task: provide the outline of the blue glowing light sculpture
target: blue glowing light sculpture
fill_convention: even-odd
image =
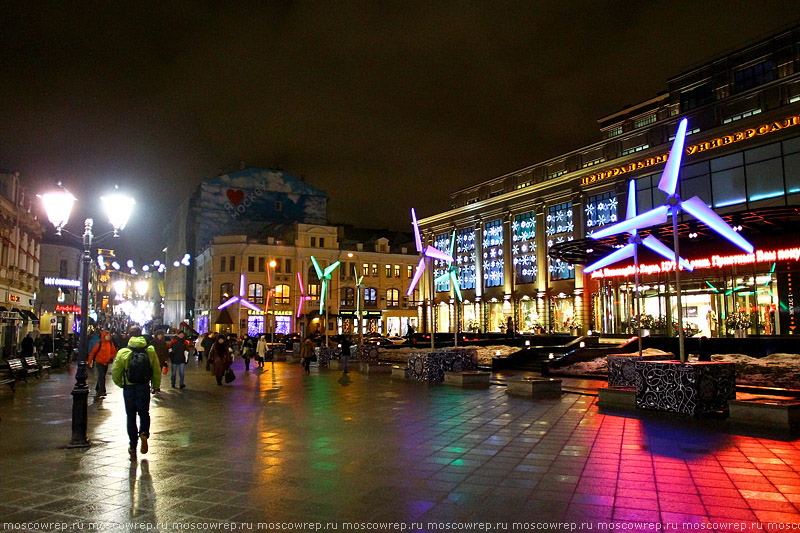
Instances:
[[[708,207],[704,201],[697,196],[683,201],[677,193],[678,179],[685,141],[688,120],[685,118],[680,121],[674,141],[658,186],[667,196],[666,203],[642,214],[614,225],[603,228],[593,233],[592,237],[596,239],[666,223],[668,214],[672,216],[674,249],[674,260],[676,265],[680,264],[677,217],[681,210],[705,224],[717,233],[748,253],[753,253],[754,247]],[[680,360],[685,362],[683,321],[681,299],[680,268],[676,268],[676,285]]]

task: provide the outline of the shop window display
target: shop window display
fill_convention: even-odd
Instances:
[[[484,283],[486,287],[495,287],[502,286],[504,281],[503,254],[503,243],[502,220],[498,219],[486,224],[484,229],[483,252],[483,271]]]
[[[445,253],[449,253],[449,249],[451,237],[449,233],[436,235],[434,243],[434,247]],[[434,279],[438,278],[447,272],[449,265],[446,261],[435,259],[433,262],[433,273]],[[450,285],[449,276],[442,281],[435,284],[436,292],[450,292]]]
[[[512,225],[512,253],[516,284],[536,283],[537,278],[536,230],[535,217],[535,212],[532,211],[515,216]]]
[[[465,228],[457,231],[456,254],[456,262],[458,269],[458,278],[459,284],[462,290],[468,290],[475,289],[476,285],[476,268],[475,239],[475,231],[471,228]]]
[[[572,206],[571,201],[550,207],[546,220],[547,224],[546,231],[548,249],[557,243],[568,242],[574,240],[574,228]],[[559,280],[574,279],[574,265],[569,264],[557,259],[548,258],[549,266],[550,279],[554,281]]]
[[[603,226],[617,222],[617,208],[618,202],[614,191],[589,197],[585,207],[586,219],[586,235],[590,237],[594,230]]]

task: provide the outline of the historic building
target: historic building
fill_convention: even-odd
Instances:
[[[80,321],[81,289],[81,262],[83,253],[81,249],[72,246],[48,243],[41,243],[41,261],[39,287],[37,301],[37,311],[41,321],[41,329],[43,333],[60,334],[67,334],[76,331],[75,324]]]
[[[215,236],[239,234],[258,239],[264,227],[271,224],[289,224],[299,222],[313,224],[327,224],[327,198],[326,193],[280,170],[246,167],[239,170],[204,180],[189,196],[176,205],[171,219],[165,222],[164,240],[166,244],[164,262],[167,267],[165,278],[164,322],[174,327],[184,321],[193,322],[195,274],[194,267],[185,268],[180,262],[185,256],[194,257],[201,253]],[[172,268],[176,260],[181,266]]]
[[[680,198],[700,197],[757,248],[755,254],[744,254],[689,217],[680,215],[681,254],[694,263],[694,273],[684,273],[684,318],[690,334],[713,336],[731,334],[734,328],[753,334],[794,334],[798,313],[793,282],[800,273],[800,236],[796,230],[800,215],[800,26],[792,27],[695,67],[668,80],[667,92],[599,119],[601,141],[452,193],[452,209],[420,220],[425,241],[444,250],[455,230],[458,274],[465,301],[459,305],[449,284],[436,285],[434,326],[438,331],[477,328],[483,331],[501,331],[510,324],[518,330],[630,332],[634,317],[632,262],[620,263],[584,276],[583,268],[626,242],[627,235],[598,241],[590,238],[594,230],[624,218],[629,180],[635,180],[637,207],[640,213],[666,201],[657,185],[679,121],[685,116],[689,123],[680,177]],[[674,264],[648,252],[641,252],[642,320],[665,333],[677,331]],[[671,223],[649,231],[671,246]]]
[[[240,235],[218,236],[196,257],[195,266],[197,274],[195,322],[197,331],[227,331],[237,333],[299,333],[303,335],[317,331],[324,333],[327,321],[328,333],[357,333],[358,311],[362,320],[362,332],[405,335],[410,324],[416,331],[418,322],[418,291],[407,298],[406,293],[419,257],[408,253],[408,235],[380,236],[355,242],[365,234],[349,227],[296,223],[264,228],[270,236],[260,239]],[[322,285],[312,261],[313,256],[322,271],[339,260],[339,266],[330,273],[325,296],[326,322],[319,313]]]
[[[31,198],[26,196],[24,187],[20,184],[20,174],[7,171],[0,171],[0,235],[3,239],[0,243],[0,327],[0,339],[4,356],[14,352],[19,341],[29,332],[39,327],[39,317],[35,314],[40,265],[40,245],[44,229],[31,209]]]

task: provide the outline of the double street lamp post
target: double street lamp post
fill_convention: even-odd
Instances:
[[[75,385],[72,392],[73,399],[72,414],[72,437],[68,446],[72,448],[87,447],[91,444],[87,437],[88,414],[88,394],[87,375],[89,295],[89,281],[91,270],[94,237],[93,232],[93,219],[85,218],[83,237],[71,233],[64,228],[68,221],[75,199],[66,189],[41,195],[47,217],[56,229],[56,234],[61,235],[63,231],[77,239],[82,240],[83,246],[81,286],[81,313],[78,361]],[[134,199],[120,194],[114,194],[107,197],[102,197],[113,231],[107,233],[98,237],[97,242],[109,236],[118,237],[120,232],[126,225],[134,204]]]

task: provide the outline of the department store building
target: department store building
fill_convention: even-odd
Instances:
[[[688,335],[725,336],[740,328],[750,335],[794,335],[800,311],[795,291],[800,277],[800,28],[796,25],[691,69],[668,80],[666,92],[598,120],[602,140],[591,145],[451,193],[452,209],[420,220],[424,241],[446,251],[455,231],[458,277],[465,300],[460,304],[448,282],[435,285],[435,311],[426,320],[436,331],[475,330],[484,332],[503,331],[510,326],[519,332],[631,333],[635,317],[633,263],[629,260],[586,275],[582,269],[627,242],[627,234],[602,240],[591,239],[592,231],[625,218],[629,180],[635,180],[637,211],[641,213],[667,200],[657,185],[680,119],[687,117],[689,124],[679,181],[680,198],[700,197],[756,247],[754,254],[746,254],[684,214],[679,217],[680,253],[694,264],[694,272],[682,272],[684,322]],[[642,316],[655,333],[675,333],[677,320],[674,263],[646,251],[640,251],[640,283]],[[665,225],[645,230],[672,247],[672,220]],[[725,320],[744,314],[750,326],[733,328]],[[437,265],[440,274],[448,265]]]

